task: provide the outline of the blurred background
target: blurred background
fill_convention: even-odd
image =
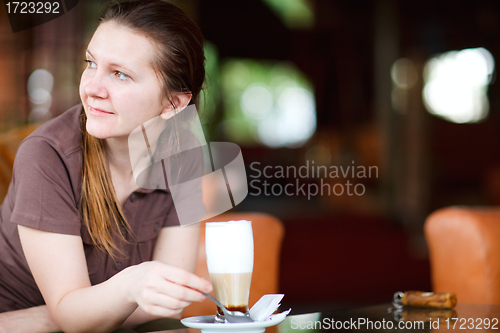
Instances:
[[[449,205],[494,205],[500,203],[500,93],[496,78],[496,61],[500,56],[500,3],[496,0],[255,0],[179,0],[174,2],[199,24],[205,36],[208,78],[199,109],[207,140],[236,142],[242,149],[249,183],[249,196],[234,210],[267,212],[281,218],[286,229],[280,268],[280,290],[286,295],[283,303],[298,312],[388,302],[397,290],[432,290],[423,225],[426,217],[435,210]],[[3,136],[55,117],[79,102],[78,88],[86,47],[97,25],[97,16],[105,1],[83,0],[74,9],[55,20],[25,31],[12,33],[5,6],[0,6],[0,131]],[[4,195],[11,177],[2,173],[1,182]]]

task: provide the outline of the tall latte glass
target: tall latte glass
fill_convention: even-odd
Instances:
[[[206,223],[206,246],[207,264],[216,299],[230,311],[239,311],[244,313],[248,313],[248,304],[252,273],[253,269],[254,253],[252,226],[250,221],[231,221],[227,222],[214,222]],[[224,316],[221,310],[217,308],[216,322],[224,322]]]

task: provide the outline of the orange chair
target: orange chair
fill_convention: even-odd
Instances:
[[[271,215],[259,213],[227,213],[208,220],[201,223],[200,241],[196,274],[208,280],[210,280],[206,263],[205,240],[205,222],[220,222],[234,220],[248,220],[252,222],[254,241],[254,267],[253,271],[249,302],[250,307],[264,294],[278,293],[279,269],[279,261],[282,241],[284,236],[284,228],[281,221]],[[193,303],[184,310],[183,317],[207,315],[215,314],[216,307],[210,300],[206,299],[205,301],[198,303]]]
[[[8,132],[0,134],[0,203],[2,202],[7,192],[11,179],[15,156],[20,143],[40,125],[38,124],[33,124],[13,129]]]
[[[433,288],[435,292],[455,292],[459,303],[500,304],[500,208],[449,207],[436,211],[427,218],[425,225],[425,234],[428,244]]]

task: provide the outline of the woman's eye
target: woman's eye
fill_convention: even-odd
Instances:
[[[84,60],[87,64],[87,68],[95,68],[96,66],[95,62],[94,62],[90,60]]]
[[[120,79],[124,80],[130,78],[129,76],[119,71],[117,71],[116,74]]]
[[[115,71],[115,76],[116,74],[118,78],[122,80],[126,80],[130,78],[127,74],[124,73],[119,71]],[[87,68],[96,68],[97,66],[95,62],[91,60],[85,59],[87,60],[83,60],[87,63]]]

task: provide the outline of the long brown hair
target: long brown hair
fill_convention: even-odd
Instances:
[[[203,46],[204,38],[199,28],[183,11],[172,4],[159,0],[132,1],[111,3],[105,10],[99,19],[100,23],[113,22],[149,36],[155,41],[155,51],[151,58],[151,64],[160,80],[165,95],[171,104],[175,107],[170,97],[173,92],[183,92],[192,94],[190,105],[195,102],[201,90],[205,78],[204,55]],[[130,228],[116,195],[106,162],[105,150],[103,141],[88,134],[85,127],[86,118],[84,112],[81,119],[82,133],[83,167],[81,201],[82,218],[88,229],[90,235],[96,245],[102,248],[114,258],[119,254],[124,254],[119,249],[112,236],[117,235],[120,239],[125,240],[120,231],[120,227]]]

